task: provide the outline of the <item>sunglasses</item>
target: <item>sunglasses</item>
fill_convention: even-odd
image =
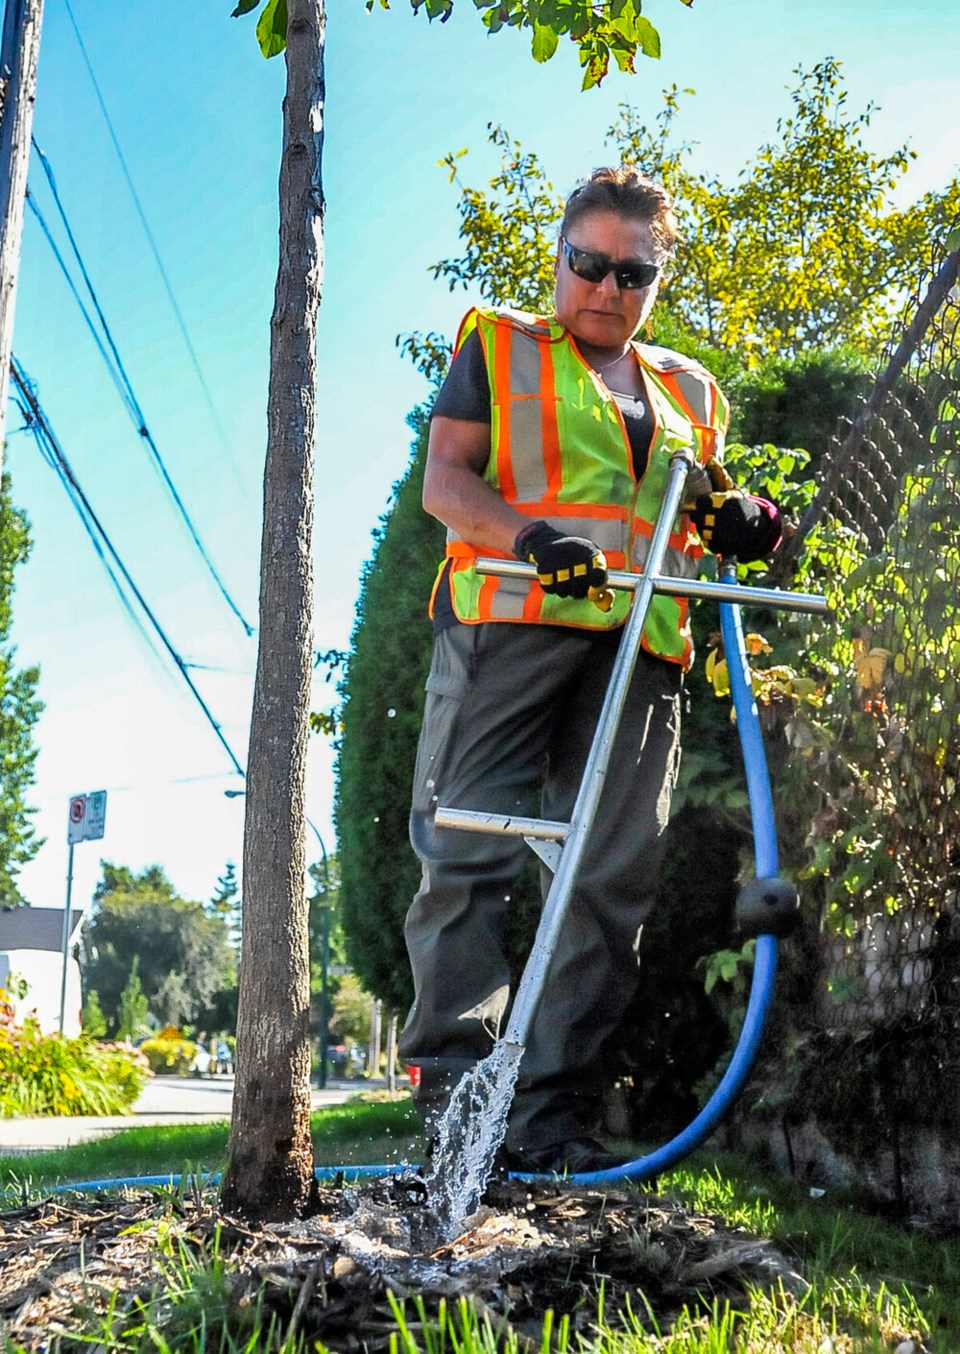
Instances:
[[[634,290],[646,288],[652,284],[660,272],[660,265],[649,262],[624,260],[615,262],[606,254],[576,247],[561,235],[561,244],[571,272],[578,277],[594,285],[601,283],[611,271],[614,275],[617,286],[622,290]]]

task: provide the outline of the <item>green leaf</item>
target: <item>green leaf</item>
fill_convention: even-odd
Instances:
[[[288,17],[287,0],[268,0],[257,24],[257,38],[264,57],[268,59],[285,51]]]
[[[633,27],[633,35],[637,44],[646,56],[659,59],[661,52],[661,46],[659,32],[644,16],[638,16]]]
[[[946,253],[951,254],[960,251],[960,226],[956,226],[948,235],[945,243]]]
[[[503,26],[505,17],[503,9],[499,4],[487,10],[481,20],[490,33],[495,33]]]
[[[257,8],[263,0],[238,0],[236,7],[231,13],[231,17],[239,17],[248,13]]]
[[[537,63],[543,63],[549,60],[556,52],[560,40],[554,28],[535,22],[532,43],[532,54]]]

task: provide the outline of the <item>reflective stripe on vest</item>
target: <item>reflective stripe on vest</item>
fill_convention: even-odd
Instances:
[[[491,454],[483,478],[516,510],[532,518],[542,518],[567,534],[586,536],[603,549],[610,567],[642,572],[667,479],[670,455],[679,446],[692,446],[698,461],[721,453],[727,407],[709,374],[673,352],[635,343],[655,424],[645,473],[637,484],[627,433],[618,406],[560,324],[517,311],[474,311],[465,316],[456,347],[476,328],[483,348],[491,391]],[[451,593],[455,614],[466,623],[490,620],[539,622],[602,630],[624,623],[632,595],[618,591],[613,609],[603,614],[588,600],[561,599],[544,593],[538,583],[478,576],[474,564],[478,554],[502,556],[501,552],[463,541],[450,532],[446,551],[451,562]],[[692,657],[686,601],[655,596],[644,629],[644,647],[658,656],[687,665]],[[663,572],[684,577],[695,576],[702,551],[684,515],[671,535]]]

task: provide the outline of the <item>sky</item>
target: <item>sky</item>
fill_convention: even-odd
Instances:
[[[605,135],[624,101],[652,121],[670,84],[687,88],[677,134],[694,143],[697,164],[731,181],[787,112],[796,71],[830,55],[842,61],[851,110],[877,105],[866,141],[882,154],[908,139],[917,156],[900,193],[904,201],[944,185],[960,160],[960,31],[953,0],[695,0],[649,0],[643,11],[661,31],[662,56],[583,94],[574,46],[565,41],[550,64],[535,66],[522,34],[486,35],[471,3],[460,0],[449,23],[430,25],[402,2],[367,13],[361,0],[330,0],[326,52],[326,274],[320,315],[315,536],[317,649],[347,648],[370,537],[410,459],[408,412],[428,394],[424,381],[396,347],[397,334],[429,329],[452,335],[472,296],[432,280],[429,265],[458,252],[457,194],[438,162],[464,147],[463,179],[482,186],[496,167],[487,124],[499,123],[538,156],[561,194],[609,155]],[[46,0],[34,128],[154,441],[239,611],[256,625],[270,313],[276,269],[283,63],[260,57],[252,18],[233,20],[230,0],[175,7],[142,0]],[[128,619],[62,488],[10,405],[7,454],[16,500],[31,520],[34,551],[17,575],[13,633],[21,666],[39,664],[44,711],[36,729],[35,826],[46,842],[19,879],[34,906],[64,906],[69,797],[107,790],[105,838],[75,847],[73,906],[88,906],[104,859],[138,870],[158,862],[184,897],[209,898],[229,859],[241,866],[243,817],[242,781],[169,656],[158,655]],[[14,347],[71,465],[126,565],[181,657],[241,765],[245,764],[256,648],[209,579],[117,394],[38,222],[26,213]],[[309,859],[333,849],[334,756],[319,734],[310,741],[307,795]],[[202,375],[197,372],[90,79],[74,20]],[[67,247],[46,181],[35,158],[30,191],[64,251]],[[318,675],[313,708],[330,708],[336,689]],[[391,706],[388,672],[384,674],[384,712]]]

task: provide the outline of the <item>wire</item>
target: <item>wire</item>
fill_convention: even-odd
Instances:
[[[239,484],[234,456],[194,348],[185,322],[133,181],[78,26],[69,1],[64,0],[65,7],[121,168],[164,286],[222,446]]]
[[[75,284],[64,259],[44,217],[29,189],[26,194],[26,202],[36,218],[60,268],[69,289],[74,298],[108,370],[122,401],[130,409],[129,396],[117,371],[113,364],[92,318]]]
[[[106,319],[77,243],[59,193],[51,164],[34,137],[32,144],[42,168],[63,226],[113,359],[112,366],[100,342],[97,346],[111,369],[116,384],[118,378],[122,385],[121,395],[140,437],[146,442],[155,465],[199,553],[222,596],[243,627],[248,637],[253,634],[253,629],[243,616],[230,594],[204,545],[155,443]],[[53,246],[51,233],[43,221],[44,235]],[[62,258],[54,245],[54,251],[62,269],[67,270]],[[33,212],[43,220],[35,201],[31,199]],[[88,312],[82,307],[89,326],[93,324]]]
[[[80,485],[37,398],[34,387],[14,355],[11,359],[11,375],[18,392],[18,403],[22,413],[34,430],[38,441],[42,438],[44,459],[56,469],[58,476],[68,489],[71,500],[78,509],[89,536],[95,532],[110,561],[107,567],[115,587],[119,588],[118,573],[134,597],[189,689],[228,755],[235,770],[242,777],[245,773],[216,720],[190,676],[186,664],[175,648],[121,559]],[[125,608],[130,612],[129,599],[124,598]],[[97,553],[104,559],[103,550],[98,546]],[[143,628],[138,618],[137,625]]]
[[[131,603],[110,560],[104,550],[92,524],[88,518],[81,502],[77,499],[70,481],[55,456],[51,454],[42,430],[30,408],[19,395],[15,394],[14,398],[26,423],[25,431],[31,432],[43,458],[57,475],[73,503],[95,551],[103,564],[112,585],[129,618],[155,657],[162,661],[158,650]]]

